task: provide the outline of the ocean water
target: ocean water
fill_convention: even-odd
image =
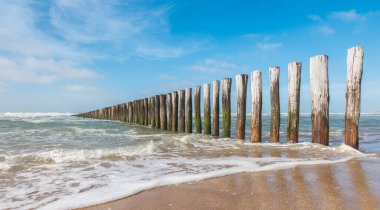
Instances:
[[[344,114],[330,114],[330,147],[311,143],[311,127],[309,114],[301,114],[300,125],[300,144],[285,144],[286,136],[286,115],[281,115],[281,144],[268,144],[270,116],[263,113],[263,143],[253,144],[248,142],[249,132],[245,142],[231,138],[215,138],[200,134],[179,134],[143,126],[131,125],[126,123],[73,117],[70,113],[0,113],[0,209],[67,209],[81,207],[122,198],[151,188],[243,172],[251,172],[289,168],[299,165],[343,162],[355,158],[379,158],[380,150],[380,114],[362,114],[360,121],[360,152],[343,145]],[[247,131],[249,131],[249,118],[247,118]],[[232,127],[236,123],[232,117]]]

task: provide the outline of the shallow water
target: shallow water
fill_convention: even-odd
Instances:
[[[64,209],[84,206],[117,199],[151,188],[164,185],[173,184],[242,172],[250,172],[293,167],[302,164],[314,164],[343,162],[356,157],[366,158],[369,153],[380,154],[380,114],[362,114],[360,124],[360,152],[343,145],[344,114],[330,114],[330,147],[309,143],[311,139],[310,115],[302,113],[300,121],[300,144],[272,144],[268,143],[254,144],[241,140],[216,138],[199,134],[186,135],[157,130],[149,127],[132,125],[124,123],[72,117],[69,113],[0,113],[0,209],[14,208],[25,209],[35,208],[48,209]],[[269,142],[269,115],[263,114],[263,142]],[[282,115],[281,124],[281,142],[286,141],[286,115]],[[234,125],[234,117],[231,124]]]

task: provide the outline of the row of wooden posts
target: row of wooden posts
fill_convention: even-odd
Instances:
[[[133,101],[77,115],[77,116],[101,119],[116,120],[143,125],[149,125],[154,128],[178,132],[193,133],[192,88],[187,88],[184,90],[176,91]],[[328,59],[327,55],[319,55],[310,58],[310,82],[312,102],[311,116],[312,120],[312,142],[329,145],[329,98]],[[363,68],[363,47],[348,48],[347,65],[346,109],[345,120],[345,143],[354,148],[358,149],[359,145],[358,129],[360,113],[361,80]],[[302,62],[290,62],[288,66],[288,111],[287,142],[298,143],[299,127],[300,93],[301,70]],[[203,84],[203,96],[204,114],[203,124],[204,134],[209,134],[213,136],[219,136],[219,99],[220,81],[216,80],[212,82],[213,93],[212,116],[211,114],[210,91],[210,83]],[[262,74],[259,70],[251,72],[251,92],[252,96],[251,107],[251,142],[261,142],[262,130]],[[279,142],[280,116],[279,77],[280,67],[270,67],[270,101],[271,109],[270,142]],[[237,107],[236,128],[236,139],[245,139],[247,83],[248,74],[237,74],[236,79]],[[231,137],[231,78],[223,78],[222,83],[222,137]],[[194,96],[195,133],[202,133],[201,106],[201,87],[196,85]]]

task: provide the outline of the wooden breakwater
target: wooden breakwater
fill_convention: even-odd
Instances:
[[[202,124],[201,105],[202,87],[196,85],[193,100],[192,87],[170,93],[157,95],[148,98],[140,99],[76,115],[80,117],[122,121],[135,124],[149,126],[153,128],[183,133],[193,133],[193,113],[194,115],[195,133],[205,133],[219,138],[220,90],[221,85],[221,95],[222,137],[231,137],[231,92],[232,78],[224,78],[221,83],[218,79],[212,82],[212,102],[210,98],[210,84],[206,83],[203,86],[203,126]],[[329,102],[328,55],[319,55],[310,58],[310,82],[311,98],[312,142],[325,145],[329,145]],[[346,101],[345,126],[345,143],[354,148],[359,149],[359,139],[358,130],[360,114],[361,82],[363,70],[363,47],[353,47],[348,49],[347,62]],[[288,109],[287,142],[292,143],[297,143],[299,134],[299,117],[302,62],[290,62],[288,66]],[[251,120],[250,125],[251,142],[262,142],[262,74],[260,70],[251,72]],[[270,137],[270,142],[279,142],[280,117],[279,77],[280,67],[269,67],[270,83],[270,104],[271,108]],[[236,129],[236,139],[245,139],[247,84],[249,76],[245,74],[237,74],[236,79],[236,102],[237,106]],[[194,101],[194,114],[193,111],[193,103]]]

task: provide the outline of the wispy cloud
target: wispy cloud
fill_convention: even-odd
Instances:
[[[334,11],[327,15],[323,17],[318,15],[312,14],[314,15],[308,15],[308,18],[316,23],[312,28],[312,32],[315,33],[320,34],[324,36],[329,36],[334,35],[338,28],[343,24],[350,24],[354,27],[356,32],[361,32],[365,27],[367,23],[371,18],[376,17],[380,15],[380,11],[368,11],[360,14],[357,10],[353,9],[346,11]]]
[[[220,73],[229,73],[238,70],[245,70],[249,69],[247,67],[239,66],[236,64],[225,61],[218,60],[212,59],[207,59],[195,65],[193,65],[189,67],[186,68],[196,72],[211,74]]]
[[[243,34],[241,37],[249,39],[254,39],[260,37],[260,34],[254,33],[250,33],[246,34]]]
[[[68,85],[64,86],[64,90],[77,93],[96,94],[104,92],[104,90],[98,87],[94,86],[87,86],[83,85],[71,84],[72,85]]]
[[[330,36],[335,34],[335,30],[331,27],[327,25],[320,25],[313,27],[313,33],[314,33],[324,36]]]
[[[258,43],[257,46],[259,49],[264,50],[271,50],[276,49],[282,47],[282,43]]]
[[[306,16],[311,20],[314,21],[319,21],[323,19],[318,15],[313,14],[311,15]]]
[[[25,82],[39,84],[54,84],[58,81],[73,82],[67,80],[79,79],[93,80],[105,78],[90,67],[99,60],[126,59],[131,56],[138,56],[148,58],[176,58],[201,49],[204,45],[202,38],[196,39],[189,37],[178,37],[171,34],[167,16],[171,8],[170,4],[154,7],[146,7],[143,2],[113,0],[105,2],[100,0],[56,0],[49,2],[25,1],[8,1],[0,3],[0,80],[6,82]]]
[[[82,0],[78,1],[70,0],[56,0],[53,4],[50,13],[53,26],[59,31],[60,36],[66,40],[87,44],[93,46],[102,46],[106,43],[112,46],[113,56],[121,57],[138,56],[152,58],[176,58],[198,50],[201,48],[203,40],[195,40],[191,37],[179,37],[171,34],[167,16],[171,8],[170,4],[156,7],[151,7],[145,6],[143,2],[135,1],[123,1],[115,0],[107,1],[107,4],[100,0],[94,0],[90,1]],[[91,7],[91,10],[86,9]]]
[[[2,82],[0,82],[0,92],[4,92],[7,91],[8,88],[6,83]]]
[[[329,16],[329,18],[340,21],[347,22],[351,22],[364,21],[366,20],[369,13],[365,13],[361,14],[359,13],[354,9],[348,11],[344,11],[332,12]]]
[[[86,66],[86,64],[91,61],[88,56],[82,53],[79,49],[72,46],[68,43],[57,39],[47,33],[38,27],[38,23],[42,21],[42,14],[38,12],[33,8],[37,5],[26,1],[8,1],[0,5],[0,22],[1,26],[0,33],[0,80],[11,82],[25,82],[41,84],[54,84],[56,81],[68,79],[98,79],[104,77]]]

